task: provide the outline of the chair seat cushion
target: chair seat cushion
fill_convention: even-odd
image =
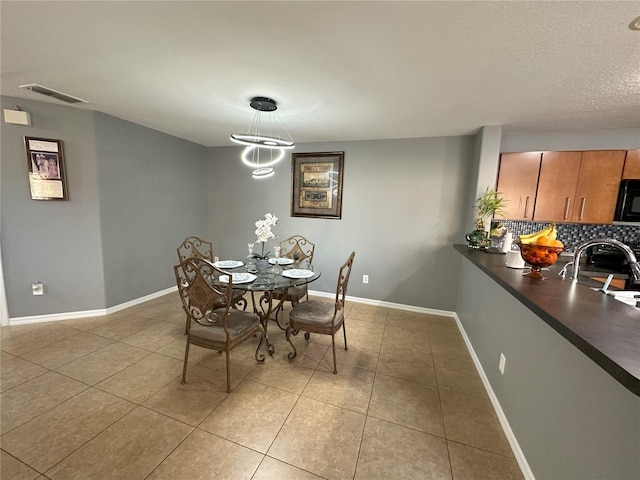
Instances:
[[[227,327],[229,334],[229,341],[232,342],[247,333],[258,329],[259,321],[259,317],[253,313],[240,310],[229,310],[229,316],[227,319]],[[200,338],[204,340],[219,343],[226,343],[227,340],[224,328],[221,323],[210,326],[204,326],[192,320],[189,332],[189,336]],[[215,312],[220,314],[224,314],[224,309],[220,309]]]
[[[306,295],[307,289],[307,285],[302,285],[288,288],[286,296],[284,294],[284,289],[276,290],[273,293],[273,298],[279,300],[284,297],[284,301],[298,301]]]
[[[326,333],[331,334],[338,330],[343,323],[344,315],[343,310],[339,310],[335,315],[335,322],[331,323],[334,317],[335,304],[313,300],[300,303],[293,308],[289,315],[291,327],[296,329],[318,333]]]

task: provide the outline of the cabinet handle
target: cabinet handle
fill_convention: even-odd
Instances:
[[[581,209],[580,213],[579,220],[582,220],[584,216],[584,212],[586,203],[586,198],[584,197],[582,197],[581,202]]]
[[[565,220],[568,219],[569,215],[570,202],[570,198],[568,197],[566,198],[565,207],[564,218]]]
[[[530,197],[528,195],[526,198],[524,210],[524,218],[526,218],[529,216],[527,215],[529,202]]]

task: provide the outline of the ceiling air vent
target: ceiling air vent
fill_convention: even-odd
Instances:
[[[20,88],[24,88],[32,91],[38,93],[69,103],[75,104],[76,103],[88,103],[87,101],[52,89],[38,84],[27,84],[25,85],[21,85]]]

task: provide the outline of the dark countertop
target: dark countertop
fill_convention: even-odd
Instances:
[[[602,287],[601,283],[592,281],[585,277],[581,277],[578,283],[573,283],[568,276],[564,279],[556,274],[570,258],[563,257],[547,271],[543,271],[546,280],[537,280],[523,276],[523,270],[506,268],[504,255],[486,253],[476,250],[470,249],[465,245],[454,245],[455,249],[499,284],[512,295],[607,372],[630,391],[640,396],[640,308],[630,306],[616,300],[612,297],[593,290],[589,287]]]

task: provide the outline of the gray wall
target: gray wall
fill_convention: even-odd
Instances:
[[[95,117],[99,191],[105,283],[106,305],[111,306],[142,297],[175,285],[172,266],[177,263],[176,247],[186,236],[195,235],[205,238],[208,230],[206,148],[114,117],[98,113]]]
[[[17,104],[31,113],[32,127],[1,123],[1,222],[3,264],[9,316],[15,317],[102,308],[105,304],[105,288],[103,271],[94,129],[94,113],[52,104],[1,97],[1,108],[10,108]],[[23,136],[58,139],[63,141],[69,201],[43,201],[31,200],[28,179],[28,167]],[[33,296],[30,285],[39,280],[45,284],[45,296]]]
[[[282,221],[273,231],[281,240],[293,234],[302,234],[316,244],[315,262],[324,275],[310,287],[313,291],[335,292],[338,268],[353,249],[357,253],[349,288],[349,295],[376,300],[451,311],[455,305],[457,271],[459,260],[449,246],[464,239],[466,210],[472,208],[467,199],[471,183],[469,172],[474,162],[474,137],[444,137],[434,138],[356,142],[337,142],[296,145],[295,153],[345,151],[342,220],[290,217],[291,191],[291,164],[289,156],[276,166],[276,176],[258,181],[251,178],[251,169],[239,162],[240,148],[212,149],[210,166],[212,182],[209,200],[213,228],[212,235],[217,250],[222,256],[238,258],[246,256],[246,243],[255,241],[253,224],[267,212],[276,214]],[[369,274],[369,285],[362,284],[362,274]],[[275,242],[271,241],[268,245],[271,250]]]
[[[640,478],[640,459],[638,452],[640,441],[640,398],[629,391],[469,261],[463,259],[460,272],[460,287],[456,311],[524,454],[536,478],[548,480],[566,480],[605,479],[628,480]],[[500,374],[497,367],[501,351],[507,359],[504,376]]]
[[[571,150],[580,150],[635,149],[640,148],[640,128],[631,128],[627,129],[614,129],[590,131],[564,132],[537,132],[503,133],[501,147],[501,152],[514,152],[548,150],[556,151]]]

